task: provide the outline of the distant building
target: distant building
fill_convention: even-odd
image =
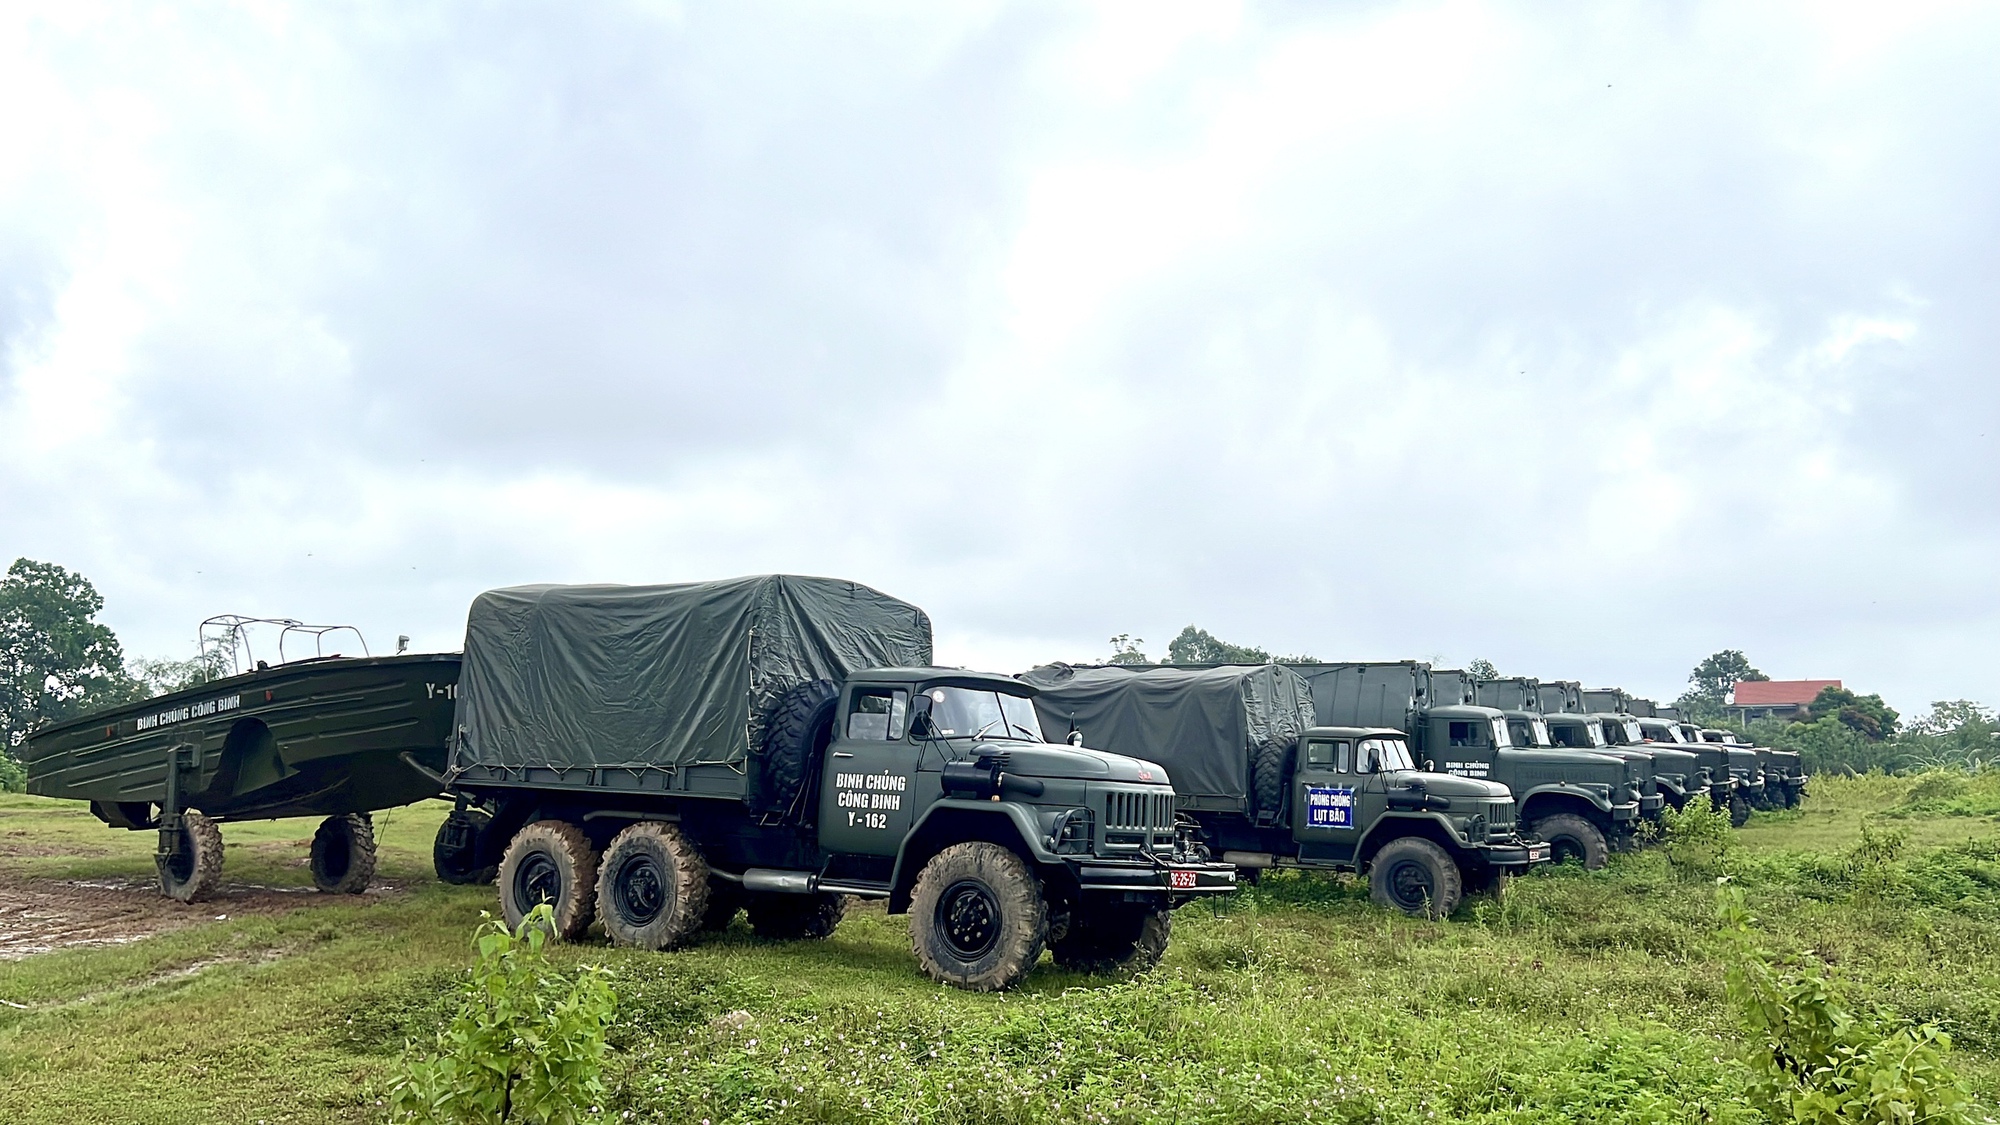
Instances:
[[[1742,681],[1734,685],[1731,709],[1745,722],[1766,718],[1788,721],[1802,719],[1806,710],[1824,687],[1842,687],[1842,681],[1835,679],[1818,680],[1786,680]]]

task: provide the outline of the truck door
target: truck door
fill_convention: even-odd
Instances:
[[[909,828],[918,801],[917,782],[920,748],[906,736],[911,706],[909,686],[857,684],[846,689],[837,712],[835,737],[828,749],[822,780],[819,824],[821,845],[828,851],[867,855],[895,856]]]
[[[1443,772],[1459,776],[1484,779],[1491,774],[1493,747],[1490,736],[1491,726],[1489,719],[1472,717],[1460,718],[1434,717],[1431,742],[1438,759],[1438,768]]]
[[[1292,787],[1292,827],[1301,860],[1351,862],[1364,824],[1359,805],[1359,784],[1354,741],[1342,738],[1308,738],[1302,747]]]

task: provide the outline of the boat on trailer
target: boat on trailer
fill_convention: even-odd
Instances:
[[[441,795],[461,658],[456,653],[353,657],[321,656],[267,665],[156,697],[50,724],[35,731],[21,748],[30,793],[88,802],[93,813],[112,828],[159,831],[156,859],[162,892],[183,901],[196,901],[219,886],[222,855],[220,823],[316,815],[324,818],[313,839],[311,863],[315,886],[331,893],[361,893],[374,871],[373,812]]]

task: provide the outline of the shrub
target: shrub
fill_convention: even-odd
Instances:
[[[1704,880],[1723,874],[1734,840],[1728,810],[1714,808],[1707,800],[1689,801],[1684,809],[1665,808],[1660,823],[1664,838],[1662,852],[1677,877],[1689,880]]]
[[[1755,942],[1741,892],[1727,887],[1717,896],[1722,931],[1732,956],[1727,971],[1727,992],[1753,1037],[1746,1052],[1755,1076],[1749,1095],[1773,1120],[1808,1125],[1954,1125],[1972,1122],[1974,1107],[1969,1093],[1948,1062],[1951,1039],[1938,1027],[1884,1019],[1879,1014],[1851,1010],[1843,1003],[1819,963],[1803,958],[1779,959]]]
[[[26,770],[22,763],[7,749],[0,747],[0,792],[20,793],[26,791]]]
[[[478,960],[465,984],[456,1016],[436,1037],[433,1054],[420,1056],[414,1044],[406,1046],[402,1072],[392,1086],[392,1120],[426,1125],[497,1125],[518,1122],[540,1125],[571,1125],[584,1119],[601,1098],[607,1028],[617,1003],[604,969],[586,965],[569,977],[550,965],[546,947],[553,929],[553,914],[545,904],[534,909],[515,932],[490,917],[475,932]]]

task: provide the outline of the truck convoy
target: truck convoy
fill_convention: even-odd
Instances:
[[[657,586],[527,586],[482,593],[471,606],[447,779],[460,803],[437,846],[470,879],[495,867],[503,914],[512,925],[541,902],[552,906],[558,935],[574,940],[596,919],[614,944],[669,950],[745,911],[762,936],[820,938],[834,931],[849,896],[883,899],[891,913],[908,913],[915,956],[931,978],[970,990],[1002,990],[1023,980],[1046,947],[1060,965],[1085,969],[1149,967],[1166,949],[1174,906],[1234,889],[1234,868],[1207,859],[1191,831],[1178,825],[1170,776],[1154,760],[1043,742],[1029,682],[932,665],[930,620],[919,608],[853,582],[775,574],[715,582]]]
[[[1462,702],[1462,696],[1439,697],[1429,663],[1406,661],[1346,664],[1288,663],[1309,682],[1317,723],[1328,726],[1399,729],[1413,736],[1417,758],[1447,773],[1500,783],[1513,793],[1525,838],[1550,843],[1555,860],[1574,858],[1590,868],[1602,867],[1612,847],[1625,845],[1636,829],[1648,768],[1635,761],[1569,750],[1514,748],[1507,720],[1500,710]]]
[[[1310,687],[1297,672],[1275,665],[1073,667],[1059,664],[1036,668],[1021,677],[1036,688],[1034,703],[1045,733],[1064,733],[1117,753],[1144,753],[1167,768],[1183,816],[1194,825],[1203,844],[1225,861],[1254,872],[1279,867],[1367,872],[1374,901],[1413,914],[1440,918],[1451,914],[1467,891],[1477,892],[1550,856],[1550,845],[1522,840],[1516,830],[1516,802],[1503,784],[1417,769],[1401,730],[1316,723]]]
[[[1544,686],[1541,681],[1524,677],[1477,679],[1460,672],[1435,671],[1432,677],[1459,677],[1465,685],[1464,692],[1472,702],[1502,710],[1517,748],[1561,748],[1608,755],[1644,764],[1649,774],[1641,795],[1640,816],[1655,820],[1667,804],[1678,810],[1695,797],[1706,797],[1709,783],[1694,754],[1657,747],[1614,746],[1605,739],[1599,719],[1566,709],[1547,715],[1543,712]],[[1574,700],[1580,708],[1580,694],[1572,683],[1558,682],[1553,696],[1565,709]]]

